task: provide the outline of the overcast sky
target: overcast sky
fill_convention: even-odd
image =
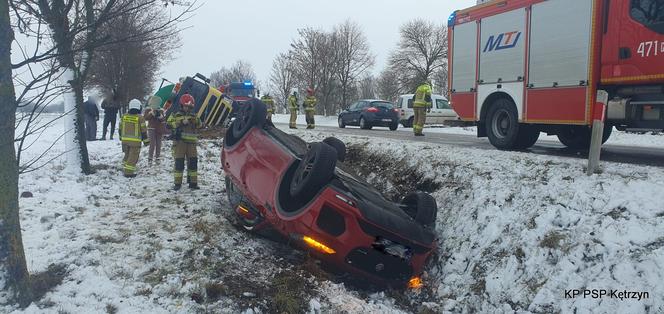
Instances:
[[[228,66],[241,59],[251,63],[259,79],[265,83],[268,79],[273,60],[278,53],[287,51],[299,28],[312,27],[329,30],[335,25],[349,19],[359,23],[368,39],[371,51],[376,55],[376,63],[371,72],[377,74],[384,68],[389,53],[398,43],[400,25],[415,18],[420,18],[438,23],[446,23],[448,17],[454,10],[466,8],[475,4],[475,0],[297,0],[236,0],[232,1],[220,0],[198,1],[203,6],[195,12],[195,16],[182,25],[191,27],[181,33],[183,47],[176,53],[176,59],[168,63],[162,70],[162,76],[171,80],[198,72],[207,75],[224,66]]]

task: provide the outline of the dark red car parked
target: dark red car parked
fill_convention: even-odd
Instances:
[[[314,255],[327,264],[381,284],[419,286],[424,265],[436,247],[435,224],[437,209],[435,199],[423,192],[415,192],[405,196],[401,203],[395,203],[386,199],[365,181],[352,174],[344,167],[345,145],[337,138],[328,138],[321,142],[307,143],[295,136],[284,133],[266,121],[266,107],[260,100],[252,99],[241,108],[225,136],[221,158],[226,177],[227,192],[235,217],[244,229],[263,234],[276,234],[285,237],[302,248],[310,250]]]

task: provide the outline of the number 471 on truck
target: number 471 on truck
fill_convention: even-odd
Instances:
[[[478,137],[487,136],[492,144],[499,149],[517,149],[531,147],[537,140],[540,132],[556,135],[567,147],[584,148],[589,146],[593,116],[599,91],[608,93],[608,97],[603,141],[607,141],[613,127],[622,130],[664,130],[664,0],[489,0],[470,8],[454,12],[448,20],[449,32],[450,97],[452,106],[462,120],[477,122]]]

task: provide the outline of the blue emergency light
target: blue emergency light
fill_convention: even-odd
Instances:
[[[456,19],[456,15],[457,11],[455,11],[449,16],[448,21],[448,27],[450,27],[454,26]]]
[[[250,87],[248,86],[253,86],[253,83],[250,81],[244,81],[243,85],[244,83],[244,86]]]

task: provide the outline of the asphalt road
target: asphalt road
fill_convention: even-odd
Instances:
[[[400,131],[390,131],[386,128],[375,128],[371,130],[363,130],[356,127],[347,127],[343,129],[337,127],[321,126],[316,126],[316,129],[341,134],[349,135],[372,136],[391,139],[452,145],[464,147],[475,148],[490,150],[497,150],[489,142],[487,138],[478,138],[472,135],[449,134],[435,133],[427,133],[425,128],[425,137],[414,137],[412,133]],[[637,147],[618,145],[603,145],[601,155],[601,161],[615,162],[660,167],[664,167],[664,148]],[[535,154],[587,159],[587,151],[568,148],[556,141],[540,140],[532,147],[524,151]],[[279,127],[287,127],[287,124],[278,123]]]

